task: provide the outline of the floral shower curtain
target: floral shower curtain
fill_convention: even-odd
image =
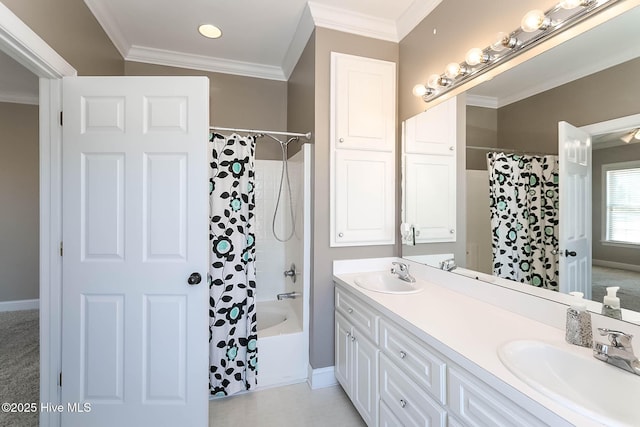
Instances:
[[[547,289],[558,291],[558,256],[553,253],[558,244],[558,203],[559,199],[558,186],[558,156],[538,156],[497,153],[487,153],[488,162],[493,259],[493,275]]]
[[[250,389],[256,384],[257,372],[257,336],[255,286],[255,245],[254,220],[255,196],[254,192],[255,178],[255,137],[242,137],[236,134],[226,137],[215,133],[210,135],[209,150],[212,156],[210,166],[210,263],[209,276],[210,300],[210,393],[219,397]]]

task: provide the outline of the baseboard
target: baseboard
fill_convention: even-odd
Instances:
[[[631,271],[640,272],[640,265],[629,264],[611,261],[594,259],[591,261],[593,265],[604,267],[619,269]]]
[[[0,302],[0,312],[17,311],[22,310],[26,310],[39,309],[39,299],[33,299],[29,300],[24,300],[8,301]]]
[[[338,383],[335,377],[335,370],[334,366],[326,367],[325,368],[313,369],[309,364],[308,371],[308,383],[311,389],[316,389],[328,387],[336,385]]]

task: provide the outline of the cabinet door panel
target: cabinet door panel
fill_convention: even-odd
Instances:
[[[348,395],[351,395],[350,377],[351,377],[349,361],[351,356],[351,343],[350,339],[351,335],[351,326],[347,320],[342,317],[339,313],[335,313],[335,377]]]
[[[374,421],[377,417],[378,399],[377,394],[378,384],[377,380],[378,364],[378,350],[376,346],[354,329],[353,334],[354,338],[353,343],[353,368],[352,397],[354,405],[369,426],[375,425]]]
[[[414,226],[416,243],[442,242],[456,242],[456,170],[455,157],[449,156],[414,154],[406,154],[405,159],[405,222]]]
[[[393,153],[359,151],[349,150],[336,150],[332,187],[333,200],[332,201],[331,246],[351,246],[381,244],[393,244],[395,240],[394,225],[395,221],[394,162]]]
[[[395,63],[368,58],[342,54],[332,53],[332,77],[331,104],[333,109],[332,116],[332,130],[331,135],[337,149],[349,149],[387,151],[393,151],[395,143],[395,120],[396,78]]]
[[[457,98],[453,98],[411,118],[406,120],[405,125],[405,153],[447,155],[454,156],[456,144],[456,104]]]

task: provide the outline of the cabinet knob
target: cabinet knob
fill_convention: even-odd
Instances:
[[[399,401],[401,407],[404,408],[407,404],[407,403],[404,399],[400,399],[400,403]]]
[[[349,332],[347,332],[346,335],[347,337],[351,337],[351,333]]]
[[[452,228],[450,231],[450,234],[454,234],[455,232],[454,228],[453,230]]]
[[[338,232],[338,237],[342,238],[344,235],[341,231],[339,234]]]
[[[344,142],[344,138],[339,138],[339,142],[342,143]]]
[[[454,146],[450,146],[449,149],[450,151],[454,151],[455,147],[454,149]]]
[[[356,339],[357,338],[353,335],[351,335],[351,340],[353,343]]]
[[[407,356],[406,352],[402,351],[400,351],[399,354],[400,358],[403,359]]]
[[[347,311],[349,314],[353,313],[353,309],[352,308],[348,308]]]

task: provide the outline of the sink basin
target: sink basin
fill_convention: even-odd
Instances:
[[[374,273],[370,273],[362,274],[354,278],[354,282],[359,286],[363,288],[371,291],[392,294],[408,294],[420,292],[423,289],[416,283],[409,283],[401,280],[394,275],[388,272],[376,272]]]
[[[537,341],[520,340],[510,342],[499,348],[498,355],[503,364],[515,375],[533,388],[569,408],[606,425],[637,426],[640,422],[640,407],[637,403],[637,398],[640,394],[640,377],[607,364],[592,357],[589,349],[564,349],[548,343]]]

